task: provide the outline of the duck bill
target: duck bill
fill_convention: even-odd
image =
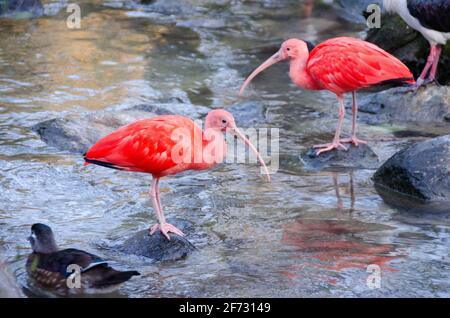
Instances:
[[[251,74],[245,81],[241,87],[239,92],[239,96],[242,96],[246,88],[255,77],[266,69],[275,64],[286,59],[286,58],[281,50],[280,50],[272,56],[251,73]]]
[[[245,145],[249,147],[252,152],[256,155],[260,163],[269,182],[271,181],[270,174],[266,165],[263,159],[254,145],[246,138],[244,134],[242,134],[237,128],[233,128],[231,129],[234,135],[242,141]]]

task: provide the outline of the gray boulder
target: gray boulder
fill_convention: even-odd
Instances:
[[[340,150],[334,150],[329,152],[323,153],[318,156],[316,154],[316,150],[311,148],[305,153],[298,156],[286,155],[280,155],[280,168],[289,171],[314,170],[331,170],[354,169],[377,169],[380,163],[377,154],[367,145],[361,145],[357,147],[348,145],[348,151]]]
[[[301,157],[305,163],[306,168],[315,170],[332,169],[376,169],[379,165],[379,160],[377,154],[367,145],[361,145],[357,147],[348,144],[348,151],[340,150],[334,150],[329,152],[323,153],[318,156],[316,154],[316,149],[309,149],[308,152]]]
[[[404,197],[408,197],[423,202],[445,202],[449,212],[450,209],[450,134],[418,143],[397,153],[379,168],[374,175],[373,179],[377,188],[381,190],[380,194],[384,195],[388,192],[401,194]]]
[[[361,113],[361,119],[366,122],[373,124],[388,122],[402,122],[441,123],[448,121],[450,117],[450,87],[433,85],[429,85],[421,88],[416,92],[406,92],[406,88],[395,88],[374,94],[369,94],[360,98],[359,109]]]
[[[148,229],[138,232],[126,240],[123,244],[118,247],[118,250],[124,253],[147,257],[148,258],[155,262],[168,261],[174,261],[185,258],[195,250],[196,250],[195,246],[185,238],[172,233],[169,233],[171,239],[169,240],[158,231],[152,235],[150,235]],[[187,235],[193,232],[192,225],[187,221],[178,219],[168,221],[172,224],[176,226]]]

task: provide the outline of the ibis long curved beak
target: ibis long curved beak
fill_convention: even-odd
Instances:
[[[260,163],[263,168],[267,178],[270,183],[271,179],[270,174],[266,165],[263,159],[259,153],[257,149],[245,136],[245,135],[240,132],[238,128],[235,127],[231,129],[231,130],[235,136],[239,138],[244,144],[248,146],[251,150],[257,157]]]
[[[250,74],[250,75],[245,81],[241,87],[239,92],[239,96],[243,95],[245,89],[249,84],[258,74],[262,72],[266,69],[275,64],[288,58],[287,57],[286,55],[285,57],[281,49],[280,50],[268,59]]]

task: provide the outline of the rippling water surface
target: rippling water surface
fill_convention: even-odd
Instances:
[[[65,25],[65,7],[56,2],[44,1],[48,15],[36,20],[0,20],[0,245],[9,267],[23,287],[28,287],[24,264],[29,248],[27,237],[31,223],[42,222],[52,226],[62,247],[72,246],[88,250],[140,271],[143,275],[124,285],[114,296],[133,297],[176,296],[305,296],[450,296],[449,233],[449,214],[415,213],[390,207],[377,194],[370,179],[374,171],[364,170],[336,172],[308,171],[297,165],[281,161],[281,168],[269,185],[261,178],[255,165],[223,165],[209,171],[181,175],[162,181],[162,202],[169,217],[180,217],[195,223],[196,234],[188,238],[200,249],[183,261],[150,264],[143,259],[126,256],[104,247],[152,224],[154,217],[148,194],[150,176],[82,166],[82,157],[47,146],[30,128],[41,120],[103,109],[141,104],[190,105],[195,109],[224,107],[237,102],[237,91],[245,76],[256,66],[274,52],[283,39],[293,36],[317,41],[337,35],[361,36],[361,30],[337,20],[329,9],[317,7],[313,18],[305,18],[297,1],[198,1],[162,1],[148,8],[128,1],[80,1],[82,10],[82,30],[69,30]],[[279,65],[261,75],[245,98],[263,103],[269,126],[281,128],[281,158],[297,155],[313,144],[330,140],[335,126],[335,98],[327,92],[302,92],[289,83],[286,65]],[[421,127],[361,125],[362,134],[369,139],[383,161],[411,140],[397,140],[386,146],[381,139],[394,139],[393,131]],[[382,271],[381,289],[368,289],[366,266],[376,264]],[[449,128],[438,128],[438,134],[449,133]]]

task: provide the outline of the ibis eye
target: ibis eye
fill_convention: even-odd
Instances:
[[[287,50],[288,51],[292,50],[288,47]]]
[[[222,123],[226,124],[224,123],[227,123],[227,120],[223,119],[222,122]]]

